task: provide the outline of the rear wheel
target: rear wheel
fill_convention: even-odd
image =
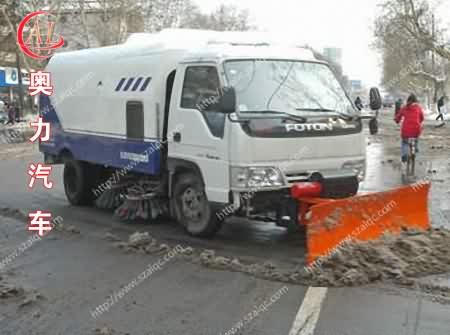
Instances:
[[[63,177],[65,193],[67,198],[71,204],[76,206],[91,205],[95,198],[92,190],[94,177],[93,174],[94,170],[90,169],[91,165],[87,163],[78,161],[70,158],[65,160],[64,167]]]
[[[407,174],[410,175],[414,175],[415,173],[415,169],[416,149],[416,142],[413,140],[409,140],[409,151],[407,163]]]
[[[198,237],[212,237],[221,229],[221,221],[216,215],[216,210],[219,209],[208,201],[201,178],[196,173],[183,173],[177,176],[176,175],[173,191],[172,206],[176,220],[183,225],[187,232],[191,235]]]

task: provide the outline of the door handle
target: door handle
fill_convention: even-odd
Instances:
[[[181,142],[181,133],[179,132],[175,132],[173,136],[173,140],[176,142]]]

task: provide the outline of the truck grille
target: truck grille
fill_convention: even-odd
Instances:
[[[289,185],[291,185],[295,183],[308,181],[311,175],[311,174],[307,172],[302,172],[304,173],[289,173],[285,174],[285,177]]]
[[[320,197],[333,198],[341,198],[351,196],[357,193],[359,184],[358,180],[356,176],[341,176],[337,177],[327,177],[322,180],[323,191]],[[286,179],[289,187],[296,183],[303,182],[311,181],[311,174],[306,172],[304,173],[289,173],[284,175]]]

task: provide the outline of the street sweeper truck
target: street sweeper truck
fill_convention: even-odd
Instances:
[[[151,218],[158,214],[167,214],[174,218],[192,235],[202,237],[214,236],[228,216],[254,217],[272,213],[278,224],[284,226],[290,222],[298,223],[299,198],[291,195],[292,186],[304,183],[319,183],[320,191],[314,196],[331,199],[340,199],[355,196],[365,171],[365,143],[362,118],[327,63],[317,60],[309,49],[283,45],[257,35],[174,29],[154,34],[134,34],[121,45],[54,54],[45,70],[51,73],[54,90],[53,96],[40,96],[40,111],[44,122],[51,123],[51,135],[49,141],[39,143],[47,164],[64,164],[64,185],[66,196],[72,205],[102,204],[116,209],[116,213],[128,218]]]

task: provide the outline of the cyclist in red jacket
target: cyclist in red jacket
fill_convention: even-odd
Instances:
[[[422,109],[418,102],[417,98],[413,93],[408,97],[406,106],[400,109],[400,110],[395,117],[395,121],[398,123],[402,122],[401,131],[402,144],[401,147],[401,155],[402,163],[407,163],[409,149],[408,140],[410,138],[416,138],[416,152],[418,152],[418,139],[422,132],[422,126],[424,119],[424,114]]]

